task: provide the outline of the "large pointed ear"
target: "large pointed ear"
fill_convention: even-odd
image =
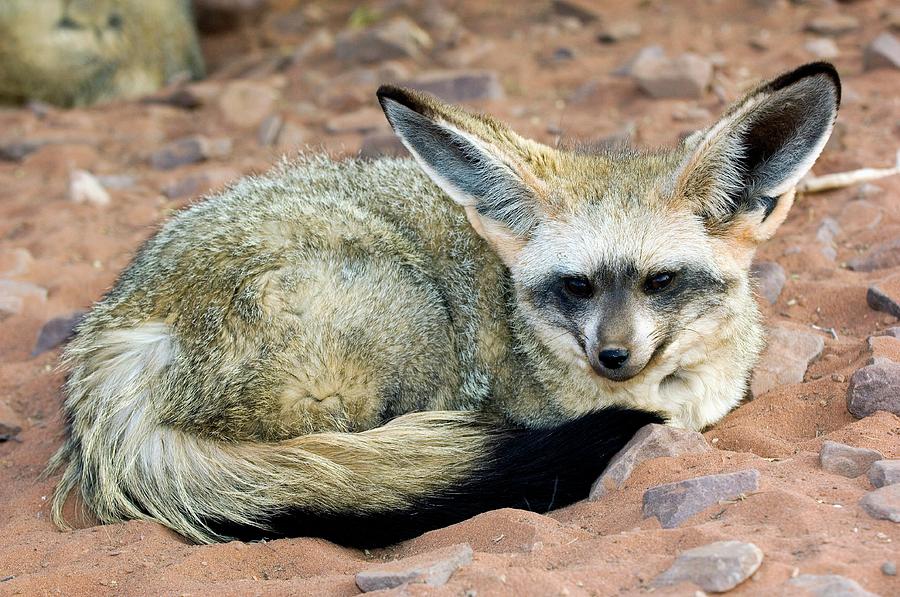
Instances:
[[[469,220],[478,233],[487,240],[509,265],[514,259],[519,250],[545,213],[548,193],[540,175],[552,160],[553,149],[519,136],[498,121],[442,103],[432,96],[412,90],[382,85],[376,94],[392,128],[428,176],[454,200],[465,207]]]
[[[840,102],[840,80],[834,67],[827,63],[808,64],[761,85],[733,105],[719,122],[703,133],[687,139],[688,155],[681,167],[675,186],[675,197],[694,203],[693,207],[713,232],[734,234],[753,243],[768,239],[784,220],[793,201],[795,186],[810,169],[830,136]]]

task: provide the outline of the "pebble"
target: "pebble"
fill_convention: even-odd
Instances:
[[[83,318],[86,312],[82,311],[76,311],[69,315],[56,317],[48,321],[44,324],[39,332],[35,345],[31,353],[32,358],[33,357],[56,347],[68,340],[74,335],[74,329]]]
[[[24,423],[22,417],[11,408],[7,402],[0,400],[0,442],[7,441],[18,434],[22,430]]]
[[[68,194],[70,200],[76,203],[85,203],[99,207],[107,206],[111,201],[110,195],[96,177],[87,171],[75,169],[70,172],[69,189]]]
[[[161,191],[164,196],[169,199],[178,199],[195,195],[209,186],[210,182],[208,176],[202,172],[198,174],[193,174],[169,183],[162,187]]]
[[[232,144],[231,140],[226,138],[212,139],[200,135],[196,135],[176,140],[153,152],[150,157],[151,164],[155,169],[168,170],[182,166],[199,162],[212,158],[227,156],[231,152]]]
[[[0,141],[0,161],[18,162],[22,161],[25,157],[42,147],[45,143],[34,141],[9,140],[11,141]]]
[[[350,62],[372,63],[387,60],[408,58],[419,59],[423,57],[423,52],[432,46],[432,41],[428,33],[408,18],[398,17],[385,22],[372,26],[361,31],[355,30],[344,30],[335,37],[334,49],[335,57]]]
[[[467,544],[458,544],[431,552],[381,564],[360,572],[356,576],[356,584],[362,592],[369,592],[394,588],[406,583],[415,584],[426,584],[432,586],[441,586],[447,583],[453,573],[461,567],[470,563],[473,557],[473,549]]]
[[[877,488],[900,483],[900,460],[892,459],[883,459],[873,463],[868,472],[867,476],[872,485]]]
[[[599,42],[607,44],[613,44],[640,36],[642,29],[641,24],[636,21],[615,21],[607,25],[596,38]]]
[[[633,65],[631,72],[632,76],[643,91],[654,98],[682,98],[697,99],[703,97],[711,82],[713,69],[712,64],[706,59],[698,55],[690,53],[686,53],[674,58],[668,58],[664,57],[655,59],[649,58],[643,59]]]
[[[580,23],[591,23],[602,19],[602,15],[597,8],[596,4],[587,0],[553,0],[552,7],[554,13],[562,17],[568,17],[577,19]]]
[[[820,575],[804,574],[791,579],[786,584],[787,590],[782,594],[800,597],[880,597],[864,589],[855,581],[839,575]]]
[[[660,521],[663,528],[675,528],[692,516],[717,503],[721,500],[738,498],[740,495],[759,490],[759,470],[748,469],[738,472],[704,476],[677,482],[652,487],[645,492],[643,498],[643,518],[654,516]]]
[[[849,412],[860,419],[881,410],[891,412],[900,416],[900,364],[885,359],[881,359],[876,363],[862,367],[851,376],[847,397]]]
[[[665,53],[662,47],[658,45],[651,45],[643,48],[632,56],[612,73],[617,76],[632,76],[635,68],[645,62],[650,63],[654,62],[665,57]]]
[[[879,519],[889,520],[896,523],[900,523],[900,484],[891,484],[876,489],[868,493],[860,500],[860,504],[867,513],[874,518]]]
[[[900,239],[895,240],[878,245],[869,251],[866,255],[853,259],[848,262],[848,268],[855,271],[867,272],[882,269],[886,269],[900,266]]]
[[[884,575],[889,576],[897,576],[897,567],[895,562],[891,561],[885,561],[881,566],[881,570]]]
[[[368,134],[363,138],[359,156],[364,159],[372,159],[385,156],[396,157],[408,157],[409,153],[397,136],[391,132],[374,132]]]
[[[260,82],[244,80],[237,80],[228,84],[224,89],[218,99],[218,105],[224,119],[228,123],[238,127],[247,128],[258,127],[262,121],[271,114],[279,97],[279,93],[271,86]]]
[[[757,397],[777,387],[802,382],[809,364],[821,355],[824,348],[824,340],[820,335],[801,331],[795,328],[783,326],[777,326],[769,329],[768,344],[759,362],[754,371],[751,383],[752,396]]]
[[[401,85],[433,94],[445,101],[452,102],[459,102],[503,99],[505,94],[496,71],[484,70],[446,70],[444,71],[433,71],[405,81]]]
[[[19,314],[24,308],[27,303],[32,302],[46,303],[47,293],[46,289],[31,283],[0,279],[0,320],[4,317]]]
[[[763,553],[755,544],[733,541],[720,541],[684,551],[679,555],[671,567],[656,578],[653,584],[659,586],[671,585],[686,581],[695,584],[705,591],[716,592],[726,592],[743,582],[758,570],[763,560]]]
[[[868,305],[874,310],[884,312],[896,317],[900,318],[900,274],[887,278],[869,287],[866,296]]]
[[[779,297],[786,281],[786,275],[782,266],[776,262],[770,261],[762,261],[758,262],[754,262],[751,268],[751,275],[755,280],[758,293],[770,303],[775,304]]]
[[[672,457],[687,453],[698,453],[710,451],[710,447],[704,438],[700,433],[664,425],[651,424],[642,427],[626,445],[613,458],[591,489],[589,500],[597,500],[610,491],[621,489],[636,466],[645,461],[660,457]]]
[[[328,120],[325,125],[326,131],[333,134],[354,133],[365,133],[373,131],[380,128],[386,128],[387,126],[384,114],[381,109],[365,107],[352,112],[336,116]]]
[[[867,71],[876,69],[885,68],[900,69],[900,39],[890,33],[883,33],[877,37],[865,48],[863,56],[864,68]]]
[[[821,35],[834,36],[842,35],[853,31],[859,28],[859,20],[853,16],[836,14],[817,17],[808,22],[805,28],[809,32]]]
[[[854,478],[866,472],[874,462],[884,459],[880,452],[870,449],[854,447],[825,439],[820,451],[820,465],[824,470],[850,478]]]
[[[831,38],[817,38],[806,42],[803,48],[814,57],[820,59],[832,59],[837,57],[840,53],[837,45]]]

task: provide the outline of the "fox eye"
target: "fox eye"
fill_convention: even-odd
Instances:
[[[565,291],[570,295],[577,298],[589,298],[593,293],[593,287],[589,279],[583,276],[567,276],[562,278],[562,284]]]
[[[647,277],[644,284],[645,293],[654,293],[662,291],[670,285],[675,277],[675,273],[671,272],[658,272]]]

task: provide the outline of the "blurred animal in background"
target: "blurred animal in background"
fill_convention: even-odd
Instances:
[[[129,98],[151,93],[170,82],[188,77],[200,78],[204,70],[189,0],[1,0],[0,5],[0,103],[20,103],[30,100],[40,100],[63,106],[77,106],[117,98]]]

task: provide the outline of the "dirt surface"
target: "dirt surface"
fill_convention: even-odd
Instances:
[[[844,78],[844,101],[835,138],[814,168],[818,174],[869,166],[889,167],[900,144],[900,69],[863,70],[863,50],[870,41],[890,29],[889,0],[838,3],[811,1],[595,2],[595,18],[563,16],[548,2],[378,2],[354,11],[350,2],[295,3],[281,0],[270,11],[235,20],[238,27],[205,36],[211,78],[152,98],[67,111],[38,105],[0,110],[0,144],[31,142],[34,150],[17,161],[0,161],[0,278],[33,284],[47,292],[32,292],[0,318],[0,397],[20,419],[21,431],[0,447],[0,595],[84,594],[99,595],[352,595],[359,592],[353,575],[376,562],[468,542],[475,556],[442,586],[409,585],[383,593],[394,595],[642,595],[682,550],[721,540],[753,541],[764,553],[763,565],[733,595],[779,594],[796,574],[839,574],[882,596],[900,594],[900,580],[881,571],[884,562],[900,560],[898,524],[872,518],[858,503],[873,488],[865,475],[850,479],[820,469],[818,451],[824,439],[878,450],[887,458],[900,458],[900,418],[886,411],[858,420],[847,411],[848,381],[873,356],[900,361],[900,338],[867,339],[898,323],[897,318],[868,307],[866,288],[900,272],[900,264],[867,272],[849,270],[846,263],[900,238],[900,178],[800,198],[776,238],[761,248],[759,259],[781,264],[787,280],[774,305],[760,299],[767,321],[822,337],[825,345],[798,383],[778,386],[742,406],[704,434],[713,451],[643,462],[620,491],[546,515],[514,510],[490,512],[383,551],[364,553],[308,538],[195,547],[153,522],[94,527],[82,518],[79,530],[62,534],[49,523],[47,503],[55,479],[39,480],[39,473],[60,441],[61,372],[57,369],[58,348],[32,356],[39,331],[48,320],[88,308],[109,286],[140,244],[174,211],[242,174],[264,171],[281,156],[308,146],[344,156],[391,145],[373,95],[378,83],[446,69],[484,69],[497,74],[504,97],[468,103],[505,119],[521,132],[547,143],[575,144],[628,136],[640,146],[671,144],[682,134],[705,125],[754,81],[815,58],[806,45],[821,38],[832,39],[839,52],[833,60]],[[707,508],[676,529],[641,516],[642,492],[661,483],[751,468],[761,472],[760,490]],[[711,88],[696,99],[654,99],[641,92],[632,78],[612,73],[640,49],[659,44],[670,56],[692,51],[715,65]],[[369,63],[335,56],[343,32],[380,23],[405,14],[429,33],[430,43],[410,54]],[[152,156],[168,143],[194,134],[207,137],[202,160],[168,169],[154,168]],[[104,184],[111,200],[107,206],[72,201],[69,185],[72,170],[87,170]],[[842,35],[825,36],[805,31],[813,17],[853,15],[859,24]],[[598,34],[620,20],[641,23],[638,35],[611,43],[597,42]],[[693,595],[697,586],[654,588],[654,594]]]

